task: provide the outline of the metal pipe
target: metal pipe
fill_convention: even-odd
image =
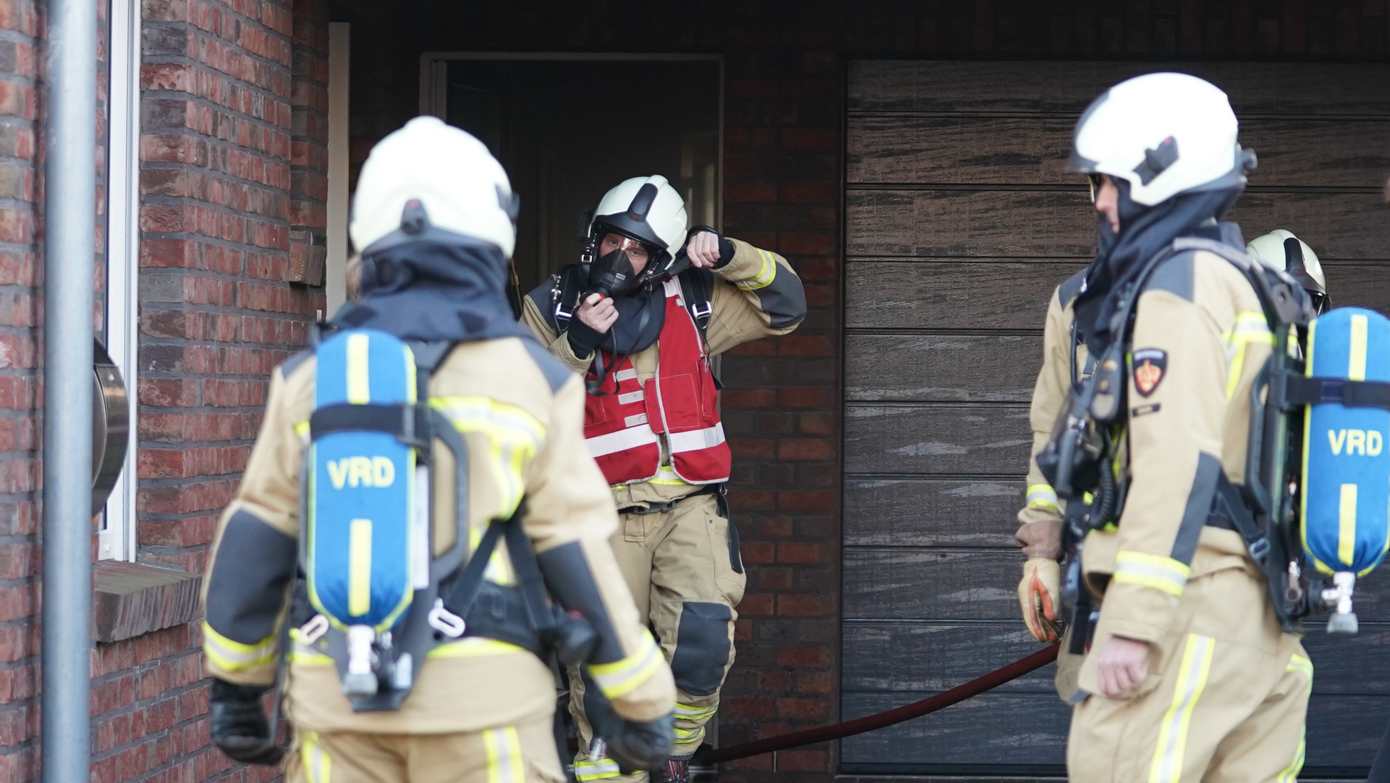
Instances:
[[[90,760],[89,675],[92,540],[91,493],[93,362],[97,11],[95,0],[51,0],[48,6],[48,33],[44,60],[47,94],[44,126],[45,180],[44,366],[42,692],[42,772],[45,783],[87,783]]]

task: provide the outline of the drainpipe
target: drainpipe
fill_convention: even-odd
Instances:
[[[93,550],[91,498],[93,359],[97,10],[95,0],[50,0],[44,66],[47,88],[43,134],[45,153],[44,395],[42,575],[42,775],[44,783],[85,783],[89,780],[90,754],[91,561]]]

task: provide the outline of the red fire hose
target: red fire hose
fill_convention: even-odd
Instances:
[[[950,690],[919,701],[886,711],[849,721],[800,731],[716,750],[698,760],[703,763],[720,763],[811,744],[838,739],[886,727],[931,713],[982,693],[1033,671],[1054,661],[1058,653],[1058,645],[1052,645],[1005,666],[955,687]]]

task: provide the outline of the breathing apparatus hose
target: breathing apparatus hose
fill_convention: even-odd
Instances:
[[[893,725],[926,715],[988,691],[1051,663],[1056,659],[1059,647],[1053,644],[1014,662],[931,697],[879,713],[840,723],[818,727],[723,748],[697,758],[697,762],[715,764],[852,736]]]

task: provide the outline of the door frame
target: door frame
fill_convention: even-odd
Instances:
[[[536,62],[700,62],[715,63],[718,69],[717,100],[716,201],[715,205],[716,225],[722,227],[724,214],[725,102],[725,72],[724,57],[720,54],[699,54],[620,52],[587,53],[581,52],[425,51],[420,57],[419,92],[419,114],[443,119],[447,118],[447,67],[450,62],[463,61]]]

